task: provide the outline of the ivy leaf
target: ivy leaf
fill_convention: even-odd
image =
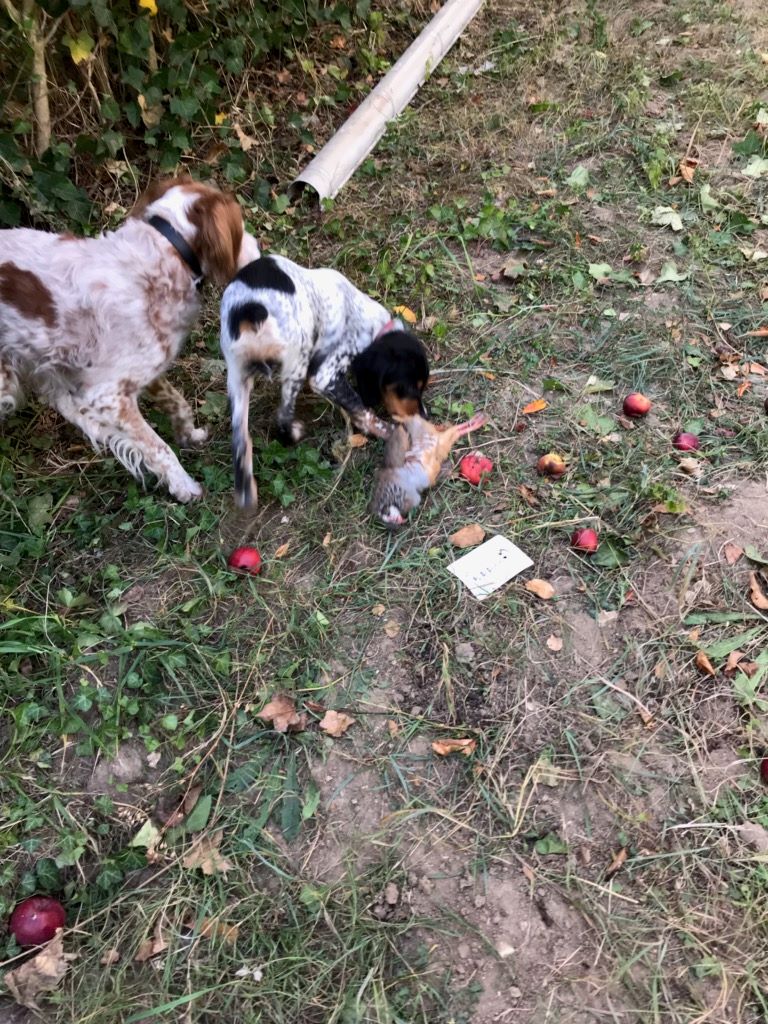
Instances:
[[[93,38],[86,32],[80,32],[77,36],[73,37],[66,34],[63,38],[64,44],[68,47],[72,59],[75,64],[80,64],[89,58],[93,50],[95,43]]]
[[[176,115],[187,120],[192,118],[200,110],[200,104],[197,98],[193,96],[173,96],[170,101],[170,111]]]

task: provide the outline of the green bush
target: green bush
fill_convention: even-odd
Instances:
[[[215,164],[217,174],[232,185],[249,184],[255,203],[269,197],[269,187],[255,162],[248,130],[269,125],[274,115],[261,96],[259,67],[265,56],[296,46],[325,27],[343,33],[370,18],[370,0],[287,0],[244,3],[234,0],[47,0],[1,0],[0,5],[0,48],[11,71],[0,85],[0,226],[63,222],[87,228],[92,216],[90,199],[114,183],[191,166],[201,176]]]

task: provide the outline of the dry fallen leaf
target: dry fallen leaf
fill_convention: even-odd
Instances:
[[[751,388],[751,382],[747,380],[742,382],[737,389],[737,397],[742,398],[745,392]]]
[[[679,466],[684,472],[695,479],[699,479],[702,474],[702,467],[700,461],[694,458],[687,457],[679,460]]]
[[[384,605],[380,603],[373,606],[371,610],[372,615],[379,617],[383,615],[386,609]]]
[[[164,822],[165,828],[172,828],[180,825],[195,807],[202,792],[202,786],[198,785],[189,788],[182,800],[177,807]]]
[[[322,543],[322,547],[327,547],[331,544],[332,534],[333,533],[329,532],[325,534]]]
[[[235,866],[220,853],[219,847],[224,833],[220,831],[209,837],[205,837],[195,844],[183,859],[182,863],[185,868],[190,869],[198,868],[206,875],[225,874]]]
[[[275,730],[280,733],[302,731],[306,725],[306,714],[297,712],[293,699],[285,694],[278,694],[258,713],[257,717],[271,724]]]
[[[368,444],[368,439],[364,434],[354,433],[348,436],[347,443],[350,448],[359,448]]]
[[[740,374],[740,370],[737,364],[733,362],[730,362],[720,367],[720,375],[726,380],[735,380]]]
[[[758,376],[764,376],[768,375],[768,371],[765,367],[760,364],[754,362],[750,362],[747,366],[747,373],[752,374]]]
[[[222,921],[218,918],[203,918],[197,926],[197,933],[200,938],[212,938],[219,939],[223,942],[229,944],[235,944],[238,938],[240,925],[236,924],[228,924]],[[195,918],[189,918],[184,924],[191,930],[195,930]]]
[[[553,652],[558,652],[562,650],[563,646],[563,639],[560,637],[553,634],[549,636],[546,642],[546,646]]]
[[[728,656],[724,670],[725,676],[732,676],[740,666],[739,664],[745,656],[744,652],[734,650]]]
[[[401,626],[396,620],[388,620],[384,626],[384,633],[390,638],[396,637],[400,632]]]
[[[692,183],[696,168],[699,162],[697,159],[690,157],[684,157],[679,164],[680,177],[688,183]]]
[[[597,624],[600,629],[616,620],[619,614],[618,610],[609,610],[601,609],[596,618]]]
[[[619,871],[627,859],[628,854],[626,848],[622,848],[613,858],[606,871],[606,878],[612,877],[615,873]]]
[[[404,321],[410,325],[415,325],[418,319],[415,313],[407,306],[395,306],[392,311],[395,314],[401,317]]]
[[[320,729],[324,730],[327,734],[335,738],[341,737],[356,720],[352,717],[345,713],[328,709],[319,724]]]
[[[245,133],[238,124],[234,124],[233,129],[237,137],[243,152],[247,152],[257,144],[257,140],[256,138]]]
[[[485,532],[479,524],[471,524],[460,529],[450,536],[450,540],[453,545],[459,548],[464,548],[474,546],[482,542],[485,536]]]
[[[751,337],[768,337],[768,326],[763,326],[752,331],[746,332],[746,336]]]
[[[105,951],[105,952],[100,959],[100,964],[103,966],[112,966],[120,960],[120,954],[118,950],[112,948]]]
[[[694,659],[696,667],[704,674],[711,676],[716,676],[716,671],[707,655],[702,651],[698,651]]]
[[[60,928],[54,937],[33,957],[14,970],[6,972],[4,979],[5,983],[16,1002],[31,1009],[37,1009],[37,998],[44,993],[55,990],[68,969],[68,961],[75,959],[77,954],[64,953],[63,948],[63,932]]]
[[[522,410],[522,414],[527,415],[531,415],[542,411],[548,407],[548,403],[544,398],[539,398],[528,403]]]
[[[290,542],[286,542],[277,548],[274,553],[274,558],[279,559],[285,556],[288,551],[290,546]]]
[[[749,821],[737,827],[744,841],[751,847],[760,853],[768,853],[768,830],[758,823]]]
[[[646,728],[653,728],[653,715],[644,705],[640,704],[636,706],[637,712]]]
[[[531,579],[525,583],[525,589],[533,593],[542,600],[551,600],[555,595],[555,590],[550,582],[540,579]]]
[[[398,724],[395,720],[389,719],[386,723],[390,738],[394,738],[400,733],[400,728]]]
[[[163,931],[161,919],[158,919],[155,925],[152,938],[146,939],[139,947],[134,957],[134,961],[140,963],[145,962],[168,948],[168,944]]]
[[[768,610],[768,597],[766,597],[761,587],[756,573],[754,571],[750,573],[750,599],[754,606],[762,610]]]
[[[443,740],[433,741],[432,746],[432,750],[437,754],[441,756],[446,756],[455,753],[460,753],[467,757],[474,753],[476,746],[476,740],[472,738],[451,738]]]
[[[534,489],[526,485],[519,485],[517,489],[524,500],[529,506],[534,508],[539,505],[539,500]]]
[[[736,563],[743,555],[743,549],[739,546],[731,542],[727,542],[724,547],[724,553],[727,564],[732,565]]]

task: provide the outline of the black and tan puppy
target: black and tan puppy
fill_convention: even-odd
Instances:
[[[427,416],[422,397],[429,375],[429,365],[423,345],[414,335],[406,331],[386,330],[353,359],[351,368],[356,380],[357,390],[365,405],[374,408],[382,404],[390,416],[404,417],[411,415]]]

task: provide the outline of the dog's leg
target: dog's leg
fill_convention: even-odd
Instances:
[[[232,445],[236,502],[239,507],[247,508],[257,504],[257,487],[253,472],[253,463],[252,442],[249,430],[249,405],[253,382],[252,376],[235,360],[228,370],[227,383],[231,409],[232,431]]]
[[[180,502],[188,502],[202,496],[202,487],[187,474],[170,448],[149,425],[140,412],[135,394],[123,394],[101,391],[94,394],[74,396],[58,395],[55,400],[56,407],[61,414],[85,433],[96,448],[108,447],[119,461],[138,479],[142,479],[143,470],[148,470],[167,486],[171,494]]]
[[[180,445],[190,447],[199,447],[208,439],[208,429],[195,426],[193,410],[181,392],[171,384],[165,376],[161,376],[146,388],[145,393],[150,400],[156,407],[169,416],[176,440]]]
[[[277,414],[277,431],[279,440],[285,445],[290,445],[300,441],[304,433],[303,423],[295,418],[295,406],[299,393],[306,378],[306,366],[297,360],[290,362],[284,361],[281,374],[282,380],[281,399]]]
[[[314,392],[346,411],[357,428],[367,434],[386,439],[392,431],[392,425],[386,424],[377,417],[373,411],[366,407],[361,398],[348,382],[343,372],[339,372],[338,367],[333,365],[333,361],[329,359],[317,367],[309,379],[310,386]]]
[[[18,376],[12,368],[0,360],[0,419],[10,415],[16,411],[23,405],[24,399],[23,393]]]

